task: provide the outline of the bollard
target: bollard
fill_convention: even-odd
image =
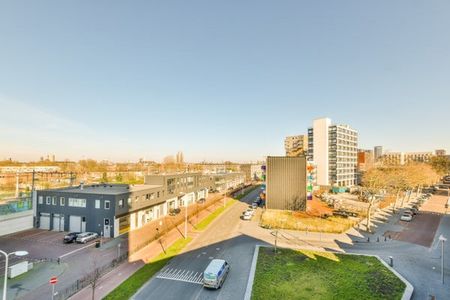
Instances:
[[[385,243],[387,241],[387,237],[385,235],[384,239]]]
[[[392,268],[394,266],[393,257],[394,256],[389,256],[389,264]]]
[[[389,239],[392,239],[391,236],[392,235],[389,235]]]
[[[380,240],[378,236],[377,238],[377,242],[381,241]]]
[[[370,242],[370,237],[368,237],[367,240],[367,242]]]

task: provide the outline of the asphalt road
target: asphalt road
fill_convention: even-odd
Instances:
[[[240,219],[241,214],[258,195],[261,190],[257,189],[233,206],[219,217],[187,248],[185,252],[172,259],[168,265],[145,285],[133,298],[137,300],[155,299],[243,299],[249,275],[255,244],[265,244],[262,241],[239,233],[239,228],[242,222],[247,222]],[[213,258],[219,258],[227,260],[231,267],[230,272],[222,288],[218,290],[204,289],[201,283],[202,273]]]

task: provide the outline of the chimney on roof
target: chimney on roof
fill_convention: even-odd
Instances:
[[[84,188],[84,181],[80,181],[80,190],[83,190]]]

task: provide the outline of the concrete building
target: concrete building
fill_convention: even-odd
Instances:
[[[362,170],[362,172],[366,171],[374,166],[374,152],[371,150],[365,150],[359,149],[357,155],[357,169],[360,173]]]
[[[388,152],[383,155],[381,159],[382,163],[388,165],[403,165],[414,162],[429,162],[433,156],[433,152]]]
[[[383,147],[381,146],[375,146],[374,149],[374,160],[375,162],[379,160],[383,155]]]
[[[290,136],[286,137],[284,143],[286,154],[286,156],[292,156],[292,157],[304,155],[307,153],[308,147],[308,137],[304,135],[297,135],[295,136]]]
[[[323,186],[328,186],[333,185],[345,187],[351,187],[357,183],[356,169],[357,165],[358,132],[347,125],[332,125],[330,118],[321,118],[313,121],[313,127],[308,129],[308,160],[315,162],[317,175],[316,176],[317,184]]]
[[[221,191],[227,191],[237,187],[245,182],[245,175],[241,173],[209,174],[194,173],[147,175],[143,185],[111,184],[96,184],[37,191],[35,216],[35,227],[43,229],[58,231],[87,231],[96,232],[107,237],[116,237],[121,234],[141,227],[152,220],[157,219],[168,214],[171,210],[191,204],[198,200],[207,198],[209,189]]]
[[[248,182],[256,180],[262,180],[263,171],[262,170],[262,165],[260,164],[241,164],[239,168],[241,172],[245,174],[245,180]]]
[[[266,174],[266,208],[270,209],[293,210],[297,210],[306,211],[306,156],[294,157],[272,157],[267,157]]]
[[[444,149],[438,149],[436,150],[435,151],[435,155],[438,156],[446,156],[446,150]]]

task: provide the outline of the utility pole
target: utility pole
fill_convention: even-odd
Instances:
[[[187,233],[188,235],[187,230],[188,214],[188,204],[186,200],[182,200],[185,201],[185,229],[184,227],[185,231],[184,238],[187,239]]]

